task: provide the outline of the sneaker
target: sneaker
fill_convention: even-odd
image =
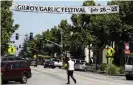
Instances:
[[[75,78],[74,83],[76,84],[77,83]]]
[[[71,83],[67,83],[65,84],[69,84]]]

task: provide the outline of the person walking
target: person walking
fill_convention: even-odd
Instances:
[[[74,61],[70,60],[72,59],[70,57],[67,63],[67,80],[68,80],[67,84],[70,84],[70,76],[72,78],[75,84],[76,84],[76,80],[73,76],[74,70]]]

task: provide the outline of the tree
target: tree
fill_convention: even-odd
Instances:
[[[71,41],[72,39],[71,46],[71,53],[73,56],[77,56],[84,55],[84,50],[85,46],[94,42],[95,40],[95,36],[91,35],[91,30],[90,23],[91,15],[83,14],[73,14],[71,17],[72,22],[73,24],[71,28],[72,30],[70,31],[73,31],[73,35]],[[95,4],[95,2],[93,1],[85,1],[83,4],[83,6],[94,6]]]
[[[13,33],[18,29],[19,25],[17,24],[16,23],[13,27],[13,21],[12,17],[13,15],[10,9],[10,8],[12,5],[12,1],[1,1],[1,34],[2,32],[1,37],[1,55],[3,56],[7,53],[8,45],[8,44]]]
[[[124,44],[125,42],[129,42],[130,41],[132,37],[130,39],[129,35],[130,36],[129,34],[133,34],[133,11],[132,12],[133,8],[133,2],[131,1],[118,1],[120,2],[116,1],[112,1],[107,3],[110,5],[118,5],[120,6],[120,10],[119,14],[113,15],[111,15],[118,18],[114,20],[116,21],[115,22],[112,28],[114,27],[115,28],[114,30],[110,30],[110,34],[113,36],[109,36],[115,41],[116,47],[116,49],[118,49],[116,53],[116,57],[115,55],[116,59],[115,62],[119,65],[124,65],[124,54],[123,52],[124,48]],[[131,48],[133,47],[131,44],[132,47]],[[116,38],[113,38],[114,37]]]

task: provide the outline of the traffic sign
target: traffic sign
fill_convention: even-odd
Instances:
[[[130,49],[128,48],[130,48],[128,43],[125,43],[125,54],[130,54]]]
[[[130,54],[130,50],[125,50],[125,54]]]
[[[129,50],[129,44],[127,42],[125,45],[125,49],[128,50]]]
[[[114,56],[112,55],[116,52],[115,51],[113,48],[109,48],[107,51],[107,56]]]
[[[10,46],[8,49],[8,51],[10,54],[14,54],[16,52],[16,48],[14,46]]]

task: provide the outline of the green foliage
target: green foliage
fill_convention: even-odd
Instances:
[[[106,63],[102,63],[99,68],[100,68],[100,71],[105,71],[105,70],[107,66],[107,64]]]
[[[120,74],[120,67],[115,66],[117,65],[112,64],[111,67],[109,64],[106,69],[106,73],[111,74],[109,73],[114,74]]]
[[[13,27],[13,21],[12,17],[13,15],[10,9],[10,8],[12,5],[12,1],[1,1],[1,9],[0,7],[1,13],[1,34],[2,32],[1,37],[1,55],[5,55],[7,53],[8,45],[9,41],[10,43],[10,39],[13,33],[18,29],[19,25],[17,24],[16,23]]]

